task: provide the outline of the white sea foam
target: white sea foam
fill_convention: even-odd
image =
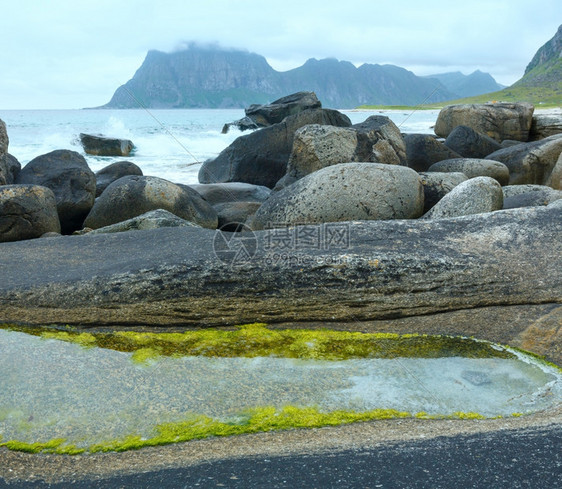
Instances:
[[[6,122],[10,140],[9,151],[24,165],[37,156],[59,149],[70,149],[83,154],[94,172],[111,163],[125,159],[140,166],[145,175],[153,175],[180,183],[196,183],[200,163],[216,156],[240,135],[245,134],[233,128],[226,134],[220,133],[224,124],[243,117],[243,109],[201,109],[151,110],[140,110],[80,110],[0,111],[0,118]],[[437,111],[348,110],[343,112],[355,123],[361,122],[371,115],[384,115],[389,117],[405,132],[430,132],[437,116]],[[85,155],[78,138],[80,132],[129,139],[136,145],[135,153],[125,158],[97,157]]]

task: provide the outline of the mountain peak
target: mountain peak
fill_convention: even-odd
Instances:
[[[562,89],[562,24],[554,36],[538,50],[526,68],[524,76],[512,86],[538,87],[551,90],[558,92]]]
[[[562,25],[560,25],[555,35],[538,50],[526,68],[525,75],[526,75],[537,67],[559,59],[562,55]]]
[[[155,108],[211,108],[246,107],[252,104],[265,104],[288,94],[303,91],[314,91],[325,107],[344,108],[353,108],[363,104],[398,105],[416,105],[422,102],[433,103],[452,99],[463,93],[451,89],[446,82],[420,77],[405,69],[394,65],[382,65],[364,64],[358,68],[350,62],[333,58],[317,59],[311,58],[300,67],[284,72],[275,71],[263,56],[243,50],[222,48],[215,44],[205,45],[187,42],[182,48],[169,53],[150,49],[144,61],[131,80],[117,89],[109,103],[103,106],[109,108],[132,108],[140,106]],[[459,73],[452,75],[465,81],[471,78]],[[486,86],[477,92],[492,91]]]

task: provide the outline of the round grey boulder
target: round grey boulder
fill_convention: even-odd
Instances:
[[[8,177],[7,180],[8,184],[15,183],[18,175],[21,170],[21,165],[17,158],[12,155],[8,153],[6,154],[7,172]]]
[[[170,227],[199,227],[195,224],[187,221],[178,217],[174,214],[162,209],[158,209],[143,214],[139,216],[124,221],[87,232],[77,232],[80,234],[86,234],[90,235],[131,231],[155,229]]]
[[[300,224],[335,222],[355,220],[411,219],[419,217],[423,210],[423,189],[418,174],[413,170],[403,166],[360,162],[356,163],[345,163],[327,167],[308,175],[282,190],[276,193],[261,206],[249,223],[253,229],[265,229]]]
[[[562,133],[562,115],[558,114],[535,114],[533,117],[530,133],[530,140],[533,141],[543,139],[553,135]]]
[[[562,152],[562,134],[558,134],[541,140],[529,143],[524,143],[498,150],[485,158],[502,162],[508,167],[510,175],[509,185],[531,184],[548,185],[556,188],[555,180],[561,177],[551,177]]]
[[[263,202],[268,199],[272,191],[268,187],[240,182],[229,182],[225,183],[205,184],[190,184],[189,186],[200,194],[209,204],[213,205],[225,203],[240,202]]]
[[[313,124],[302,127],[295,132],[293,146],[287,169],[287,174],[298,179],[325,167],[346,162],[353,161],[357,145],[357,133],[352,129],[325,125]]]
[[[15,183],[18,175],[21,170],[21,165],[17,159],[12,155],[6,152],[4,159],[0,158],[0,185],[9,185]]]
[[[181,218],[207,228],[216,229],[218,221],[216,212],[196,191],[187,186],[181,186],[157,177],[143,176],[125,176],[110,184],[98,199],[84,222],[84,226],[95,229],[127,220],[153,210],[162,209],[166,210]]]
[[[455,187],[469,178],[464,173],[454,172],[423,172],[419,174],[424,190],[424,214],[428,211],[448,193]]]
[[[357,134],[357,147],[353,161],[363,162],[367,161],[407,166],[407,152],[405,143],[399,128],[396,125],[389,117],[377,115],[368,117],[364,122],[352,125]]]
[[[501,186],[495,179],[483,176],[470,179],[463,182],[454,188],[437,203],[423,218],[428,219],[447,218],[492,212],[503,208],[503,195]]]
[[[63,233],[70,233],[81,228],[84,219],[94,204],[96,188],[96,179],[83,156],[76,152],[68,150],[57,150],[47,154],[39,156],[32,160],[19,172],[16,183],[23,184],[41,185],[49,188],[54,192],[57,204],[57,209]]]
[[[261,105],[254,104],[245,109],[245,114],[259,127],[265,127],[280,122],[288,116],[293,115],[308,109],[314,109],[323,107],[321,103],[314,92],[306,92],[304,91],[291,94],[281,98],[269,104]]]
[[[90,135],[81,133],[79,137],[85,152],[88,154],[99,156],[128,156],[134,148],[134,145],[132,141],[124,139],[110,138],[99,135]]]
[[[287,167],[287,172],[284,177],[277,182],[274,191],[278,191],[292,184],[299,179],[322,168],[346,162],[374,162],[395,165],[405,165],[407,160],[406,155],[406,147],[399,129],[387,116],[372,116],[363,122],[348,128],[316,124],[306,125],[295,132],[292,150]]]
[[[294,135],[298,128],[311,124],[320,124],[347,127],[351,126],[351,122],[348,117],[334,109],[308,109],[287,117],[281,122],[258,130],[250,134],[239,137],[219,154],[216,158],[205,161],[201,166],[198,176],[200,183],[246,182],[271,188],[286,174],[288,161],[292,150]]]
[[[479,133],[470,127],[461,125],[454,128],[445,140],[445,145],[463,157],[470,158],[483,158],[495,151],[501,149],[501,145],[497,141],[490,137]]]
[[[555,190],[550,187],[541,185],[515,185],[503,187],[504,201],[503,209],[508,209],[526,207],[545,206],[557,200],[562,199],[562,190]]]
[[[228,203],[223,203],[215,205],[214,207],[218,215],[218,228],[224,231],[236,231],[240,229],[240,225],[244,223],[255,214],[262,204],[258,202],[232,202]]]
[[[55,195],[51,190],[45,187],[34,185],[8,185],[0,187],[0,242],[16,241],[37,238],[48,232],[60,233],[61,229],[57,211]]]
[[[523,194],[534,192],[543,192],[543,191],[551,188],[543,185],[527,184],[520,185],[510,185],[502,187],[502,191],[504,195],[504,198],[508,198]]]
[[[528,141],[534,109],[533,105],[526,103],[488,103],[484,104],[471,104],[451,105],[443,108],[439,114],[434,129],[438,136],[446,138],[456,127],[461,125],[470,127],[477,132],[492,138],[499,142],[508,139],[520,141]]]
[[[134,175],[142,176],[143,174],[142,170],[134,163],[127,161],[120,161],[109,165],[95,173],[96,179],[96,197],[98,197],[109,185],[123,176]]]
[[[463,173],[469,178],[473,178],[481,176],[487,176],[496,179],[502,185],[507,185],[510,179],[509,170],[506,165],[500,162],[487,159],[465,158],[456,158],[438,162],[432,165],[427,172],[458,172]]]
[[[461,156],[433,136],[426,134],[406,134],[404,137],[407,155],[407,166],[418,172],[427,171],[431,165],[437,162],[448,159],[457,158]]]

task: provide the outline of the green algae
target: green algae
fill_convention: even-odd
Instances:
[[[139,348],[132,353],[131,360],[134,362],[143,364],[148,362],[151,360],[155,360],[161,356],[161,351],[156,348]]]
[[[10,329],[40,336],[45,339],[53,339],[75,343],[87,348],[96,347],[133,353],[132,360],[141,363],[163,356],[253,357],[278,357],[323,360],[344,360],[360,358],[437,358],[449,356],[457,356],[471,358],[516,358],[507,348],[500,348],[490,343],[466,338],[441,335],[348,332],[323,329],[316,330],[300,329],[271,329],[261,323],[246,325],[238,326],[236,330],[212,329],[192,330],[180,333],[119,331],[108,333],[82,333],[70,330],[56,330],[44,328],[32,328],[11,327]]]
[[[518,358],[515,352],[530,353],[519,350],[461,337],[420,335],[416,334],[366,333],[327,330],[285,329],[270,329],[263,323],[239,326],[234,330],[214,329],[194,330],[178,333],[161,333],[122,331],[109,333],[78,332],[69,328],[58,330],[47,328],[34,329],[11,326],[5,328],[39,336],[46,340],[56,340],[74,343],[86,348],[97,347],[132,353],[131,360],[143,364],[163,356],[254,357],[266,356],[323,360],[344,360],[358,358],[436,358],[448,356],[459,356],[471,358]],[[48,453],[72,455],[86,453],[121,451],[188,441],[202,438],[231,436],[276,430],[332,426],[357,422],[399,418],[479,420],[487,418],[476,412],[456,412],[451,415],[429,415],[425,412],[412,413],[389,409],[377,409],[363,412],[342,410],[323,412],[314,407],[286,406],[280,409],[273,407],[256,407],[226,421],[195,414],[184,420],[160,424],[154,428],[154,436],[146,438],[133,434],[120,439],[110,440],[83,448],[72,444],[65,445],[65,439],[57,438],[46,442],[28,443],[12,440],[4,442],[0,439],[0,447],[31,453]],[[537,355],[529,354],[534,358],[560,370],[558,366],[551,364]],[[523,413],[512,413],[514,418]],[[7,414],[0,412],[0,419]]]
[[[80,333],[68,331],[43,331],[40,336],[45,339],[53,339],[75,343],[80,345],[84,347],[92,347],[97,346],[96,337],[90,333]]]
[[[78,448],[74,445],[64,445],[65,440],[58,438],[47,442],[30,444],[12,440],[0,444],[11,450],[32,453],[47,453],[71,455],[102,452],[119,452],[153,446],[158,446],[212,437],[224,437],[262,432],[309,428],[317,428],[369,421],[410,418],[427,419],[453,419],[462,420],[475,419],[480,420],[488,418],[480,414],[472,412],[456,412],[448,416],[429,416],[424,411],[415,414],[391,409],[379,409],[363,412],[340,410],[329,412],[322,412],[314,407],[285,406],[282,410],[269,406],[247,410],[231,422],[221,421],[202,415],[194,415],[182,421],[160,424],[155,427],[155,435],[149,439],[136,435],[132,435],[119,439],[92,445],[87,448]],[[521,416],[519,412],[512,416]]]
[[[472,412],[463,413],[465,412],[455,412],[454,414],[453,412],[453,416],[459,419],[477,419],[479,420],[486,419],[486,417],[478,413]]]
[[[4,446],[9,449],[15,451],[19,451],[29,453],[36,453],[45,452],[56,453],[57,451],[66,440],[61,438],[57,438],[46,442],[28,443],[12,440],[2,443],[0,443],[0,447]]]
[[[244,413],[237,419],[232,422],[219,421],[206,416],[195,416],[185,421],[161,424],[156,427],[157,436],[149,439],[143,439],[137,436],[132,436],[90,447],[91,452],[121,451],[159,445],[181,442],[210,437],[221,437],[262,432],[283,430],[299,428],[314,428],[339,425],[362,421],[411,417],[409,413],[388,409],[379,409],[362,413],[350,411],[336,411],[325,413],[313,407],[302,408],[293,406],[287,406],[279,410],[273,407],[255,408]]]

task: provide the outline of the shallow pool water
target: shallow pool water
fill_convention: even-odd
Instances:
[[[414,414],[424,412],[431,416],[450,416],[457,412],[475,412],[487,417],[504,416],[547,409],[562,401],[562,377],[559,370],[519,353],[509,358],[470,358],[455,356],[436,358],[359,358],[340,361],[268,357],[232,358],[196,356],[161,356],[142,363],[133,361],[131,353],[96,347],[86,348],[74,343],[39,337],[16,331],[0,330],[0,434],[3,442],[14,440],[27,443],[44,442],[58,437],[81,448],[136,434],[146,440],[154,435],[155,427],[164,423],[175,423],[194,415],[203,415],[227,423],[238,423],[248,409],[269,406],[281,409],[285,406],[314,407],[323,412],[342,410],[361,412],[377,409],[393,409]]]

